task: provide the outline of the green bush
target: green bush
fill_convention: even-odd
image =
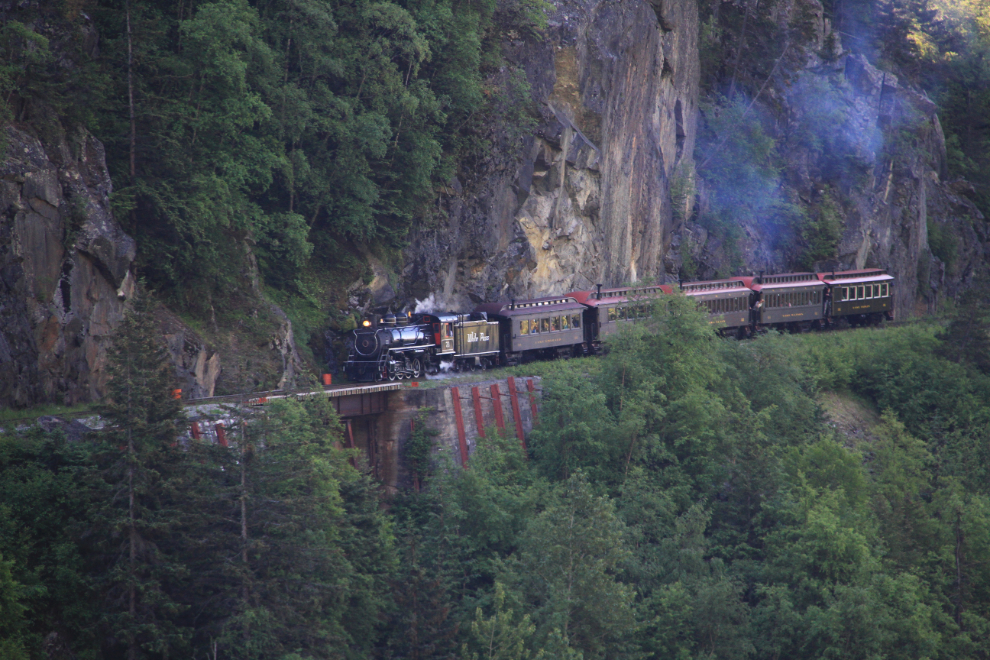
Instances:
[[[956,236],[952,231],[950,226],[946,224],[937,222],[930,219],[927,221],[928,241],[929,247],[934,255],[944,263],[947,271],[951,271],[958,257],[958,240]]]

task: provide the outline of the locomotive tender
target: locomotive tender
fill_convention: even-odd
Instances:
[[[512,365],[536,359],[571,357],[601,353],[601,339],[618,331],[618,325],[651,316],[653,305],[674,292],[670,285],[647,285],[607,288],[599,286],[593,291],[576,291],[563,295],[527,300],[479,304],[472,313],[412,313],[368,319],[355,332],[350,354],[343,369],[350,380],[377,381],[420,377],[446,371],[482,370],[499,364]],[[719,332],[743,337],[765,328],[798,331],[827,327],[844,318],[852,325],[869,324],[893,319],[894,278],[880,268],[826,273],[793,273],[681,283],[680,292],[696,301]]]

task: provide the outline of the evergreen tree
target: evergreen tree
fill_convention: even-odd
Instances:
[[[26,608],[22,601],[25,589],[14,578],[11,572],[13,561],[4,559],[0,552],[0,657],[11,660],[27,660],[29,656],[24,645],[24,634],[27,624],[25,617]]]
[[[21,586],[21,604],[25,609],[23,639],[27,648],[37,648],[52,631],[71,648],[88,648],[94,637],[94,623],[100,612],[92,607],[94,593],[86,561],[90,545],[86,537],[90,529],[90,510],[93,505],[86,477],[92,470],[92,448],[89,442],[68,442],[60,430],[48,432],[36,427],[27,433],[11,437],[0,437],[0,552],[11,567],[13,579]],[[6,618],[13,626],[18,617],[10,613]]]
[[[180,521],[181,494],[180,468],[186,457],[177,445],[177,428],[181,414],[181,402],[172,396],[176,381],[165,347],[155,325],[148,302],[142,297],[129,309],[114,336],[109,356],[109,383],[102,414],[106,427],[101,439],[105,460],[99,494],[104,500],[98,504],[97,521],[103,536],[104,562],[102,580],[107,600],[105,619],[117,644],[124,646],[128,660],[144,657],[167,657],[182,648],[189,632],[174,625],[179,608],[173,596],[176,585],[186,573],[174,544],[173,532]]]
[[[950,360],[971,365],[986,374],[990,375],[990,286],[970,289],[962,293],[948,326],[939,336],[943,343],[939,352]]]
[[[538,628],[538,641],[552,657],[571,649],[581,652],[587,660],[616,657],[634,651],[630,637],[637,624],[633,605],[634,588],[619,581],[618,574],[630,554],[624,542],[624,526],[616,515],[611,500],[595,495],[585,476],[579,471],[557,489],[549,506],[532,520],[521,542],[516,578],[520,590]]]
[[[377,496],[365,477],[348,465],[346,453],[333,448],[341,432],[329,403],[286,400],[273,403],[262,418],[247,426],[237,460],[243,468],[234,487],[240,490],[236,512],[240,520],[235,537],[242,550],[236,556],[240,566],[229,574],[237,583],[234,606],[221,625],[216,647],[225,657],[242,658],[283,657],[294,652],[318,656],[365,655],[374,644],[378,625],[374,614],[383,609],[388,577],[394,565],[391,530],[377,506]]]

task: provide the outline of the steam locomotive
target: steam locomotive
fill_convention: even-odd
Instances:
[[[361,329],[355,330],[351,353],[344,367],[346,375],[352,380],[363,381],[393,380],[434,375],[443,370],[459,371],[475,369],[486,369],[498,362],[499,347],[497,330],[498,322],[489,322],[484,312],[466,314],[415,314],[397,315],[390,313],[381,318],[364,319]]]
[[[527,300],[480,304],[472,313],[413,313],[367,318],[355,332],[349,357],[343,368],[349,380],[376,381],[423,377],[445,371],[483,370],[498,365],[513,365],[532,360],[580,356],[601,353],[602,339],[618,330],[619,325],[649,316],[654,302],[674,293],[671,285],[656,285],[603,288],[599,284],[594,291],[577,291],[562,295]],[[842,320],[854,325],[893,320],[894,279],[881,268],[827,273],[791,273],[680,283],[679,290],[695,300],[721,334],[745,337],[766,328],[794,331],[826,328]]]

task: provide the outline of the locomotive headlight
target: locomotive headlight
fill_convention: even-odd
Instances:
[[[366,319],[362,322],[362,326],[365,327],[370,327],[371,325],[371,321],[367,319]]]

